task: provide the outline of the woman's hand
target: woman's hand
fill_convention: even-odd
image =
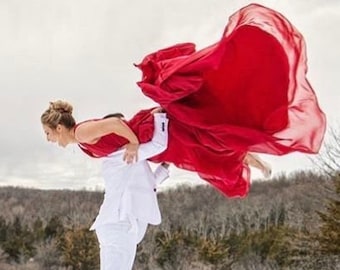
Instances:
[[[137,143],[129,143],[125,145],[125,150],[126,148],[123,158],[123,160],[129,164],[133,163],[134,161],[137,162],[138,160],[138,150],[139,144]]]

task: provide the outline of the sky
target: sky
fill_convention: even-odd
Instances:
[[[219,41],[230,15],[240,8],[253,2],[241,0],[171,0],[167,1],[151,0],[57,0],[0,0],[0,125],[0,186],[19,186],[43,189],[101,189],[103,184],[100,174],[100,162],[84,156],[75,145],[62,149],[47,142],[40,124],[40,115],[48,106],[49,102],[60,99],[68,101],[74,106],[74,115],[77,121],[98,117],[114,112],[123,112],[128,118],[141,109],[156,106],[153,102],[142,94],[136,83],[140,80],[141,74],[132,64],[140,62],[146,54],[177,43],[188,42],[195,42],[199,49]],[[317,94],[320,106],[326,114],[330,124],[338,119],[337,107],[339,102],[340,70],[338,63],[340,59],[340,0],[265,0],[258,3],[277,10],[292,22],[305,37],[309,68],[307,76]],[[282,157],[263,155],[272,165],[274,174],[288,173],[311,168],[310,156],[299,154],[292,154]],[[163,187],[172,186],[178,183],[203,183],[195,174],[171,167],[171,177]],[[260,178],[260,174],[254,170],[253,179]]]

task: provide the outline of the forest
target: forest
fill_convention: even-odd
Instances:
[[[228,199],[208,185],[192,186],[182,186],[162,192],[158,194],[162,215],[162,223],[158,226],[149,226],[146,236],[139,246],[134,269],[203,269],[207,270],[272,269],[340,269],[340,176],[308,171],[301,171],[288,175],[282,174],[270,180],[254,182],[249,196],[243,199]],[[63,190],[42,190],[13,187],[1,187],[0,192],[0,269],[51,270],[92,270],[99,269],[99,251],[95,233],[88,230],[96,215],[103,198],[103,192]]]

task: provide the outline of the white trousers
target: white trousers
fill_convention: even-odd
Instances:
[[[136,228],[132,228],[131,221],[126,220],[115,223],[101,225],[96,228],[96,234],[98,239],[100,250],[100,270],[128,270],[132,269],[136,253],[137,244],[141,241],[144,236],[146,231],[147,225],[146,223],[136,221]]]

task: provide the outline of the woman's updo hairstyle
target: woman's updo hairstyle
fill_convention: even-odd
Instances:
[[[75,125],[75,120],[72,115],[73,108],[72,105],[67,102],[59,100],[54,102],[50,102],[49,108],[41,115],[41,123],[51,128],[52,129],[56,129],[58,124],[60,124],[64,126],[69,129],[73,128]]]

